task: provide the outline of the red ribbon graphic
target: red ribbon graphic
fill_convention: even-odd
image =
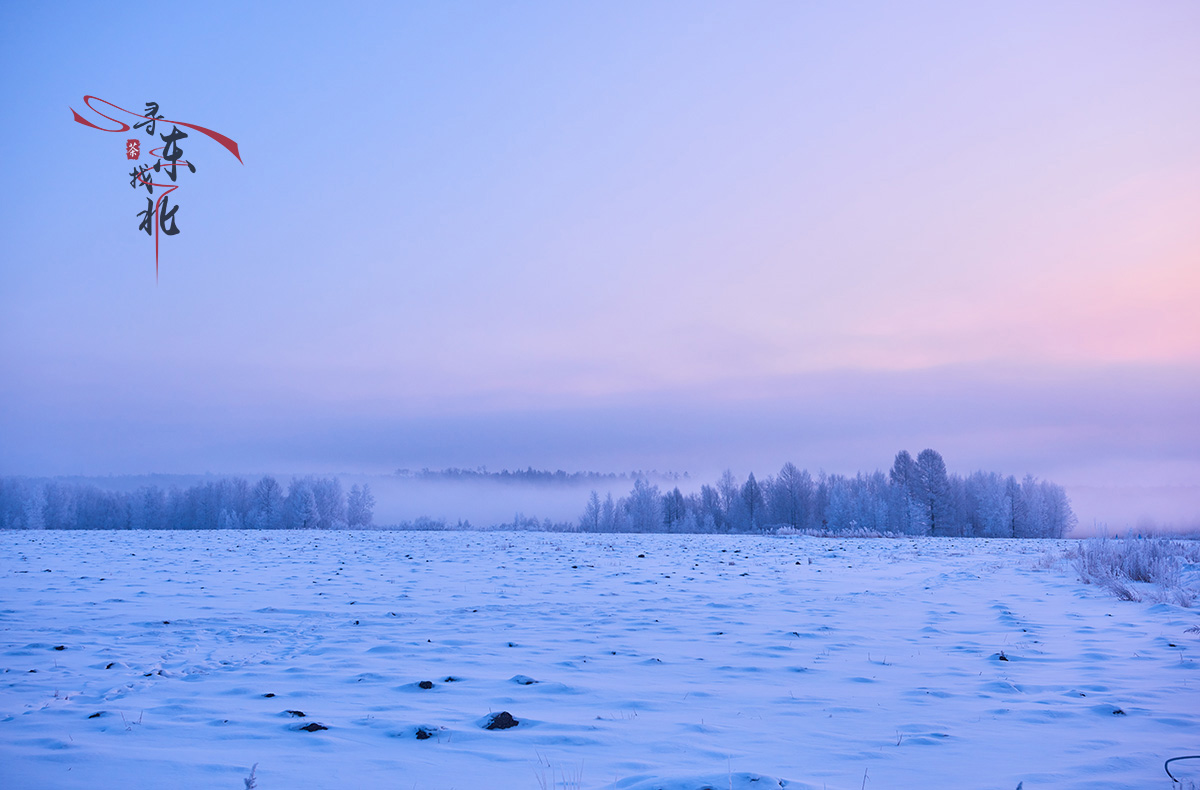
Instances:
[[[91,103],[93,99],[141,121],[149,117],[122,108],[112,103],[94,96],[86,95],[84,100],[89,109],[102,117],[120,125],[120,129],[107,129],[88,121],[71,107],[75,121],[86,126],[108,132],[127,132],[131,126],[96,109]],[[217,132],[195,124],[159,118],[155,120],[165,124],[188,127],[205,135],[222,145],[241,162],[238,144],[231,139]]]

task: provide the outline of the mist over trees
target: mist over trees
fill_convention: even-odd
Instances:
[[[677,486],[665,492],[644,479],[638,479],[629,495],[614,501],[610,493],[603,502],[594,490],[577,525],[581,532],[743,533],[786,528],[799,531],[977,537],[1052,538],[1065,536],[1077,523],[1063,487],[1027,476],[1021,481],[992,472],[975,472],[965,478],[948,472],[941,454],[926,448],[915,459],[905,450],[897,454],[890,472],[859,473],[853,477],[821,474],[816,477],[786,462],[777,475],[758,481],[752,473],[740,483],[728,469],[713,485],[703,484],[697,493],[683,494]]]
[[[252,485],[244,479],[231,478],[184,488],[164,489],[158,486],[143,486],[132,492],[107,492],[93,485],[52,482],[38,483],[15,478],[0,478],[0,529],[329,529],[370,526],[375,502],[368,485],[353,485],[347,498],[337,478],[306,477],[293,479],[285,490],[275,478],[267,476]]]
[[[617,473],[551,471],[529,468],[512,471],[505,469],[498,472],[489,471],[483,466],[474,469],[450,468],[435,470],[424,468],[418,471],[402,468],[394,472],[395,477],[428,481],[471,482],[483,481],[516,484],[560,485],[573,487],[590,483],[609,484],[620,481],[643,478],[654,480],[675,481],[686,480],[688,475],[674,472],[640,471]]]
[[[576,523],[555,522],[517,513],[510,523],[498,523],[484,529],[605,532],[736,533],[788,530],[821,533],[1030,538],[1063,537],[1077,523],[1063,488],[1050,482],[980,471],[965,476],[949,473],[941,454],[926,448],[914,458],[908,451],[898,452],[889,470],[845,476],[810,473],[786,462],[775,476],[737,478],[728,470],[715,481],[685,494],[677,484],[689,478],[634,476],[629,494],[618,498],[592,490]],[[233,477],[186,487],[142,486],[131,492],[108,492],[92,484],[0,478],[0,529],[373,529],[374,495],[368,485],[353,485],[347,493],[337,478],[297,477],[285,485],[269,475],[255,482]],[[616,476],[593,473],[546,473],[530,469],[523,473],[478,473],[476,479],[499,479],[539,486],[551,481],[611,480]],[[421,517],[393,525],[397,529],[446,530],[479,529],[468,523]],[[449,479],[457,478],[461,470],[450,470]],[[435,473],[432,478],[446,480],[446,473]]]

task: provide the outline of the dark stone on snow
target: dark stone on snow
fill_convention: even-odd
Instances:
[[[262,697],[267,698],[272,698],[277,696],[273,693],[268,692],[261,695]]]
[[[328,727],[315,722],[299,727],[298,730],[302,731],[313,732],[321,731],[329,729]]]
[[[1122,709],[1118,708],[1117,708],[1112,711],[1113,716],[1114,715],[1128,715]]]
[[[98,718],[104,715],[104,711],[102,711],[94,713],[87,717],[89,719],[93,719]]]
[[[423,740],[431,738],[433,734],[432,732],[422,727],[416,730],[415,737],[419,740]]]
[[[434,685],[431,681],[425,680],[418,683],[419,688],[426,690],[433,689]]]
[[[62,651],[66,649],[66,645],[59,645],[54,647],[54,650],[58,651]]]
[[[296,710],[286,710],[285,713],[289,715],[294,717],[298,717],[302,718],[307,715],[302,711]]]
[[[447,676],[444,680],[443,682],[449,683],[454,682],[458,682],[460,679],[456,677],[452,676]]]
[[[489,730],[495,730],[512,728],[518,726],[519,720],[514,719],[511,714],[506,711],[493,715],[486,727]]]
[[[111,669],[115,666],[115,662],[111,662],[107,664],[105,668],[107,669]]]

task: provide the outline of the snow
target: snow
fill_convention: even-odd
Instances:
[[[808,537],[371,532],[0,532],[0,786],[8,788],[243,788],[254,764],[257,788],[615,788],[619,790],[943,788],[1167,788],[1164,759],[1195,752],[1200,716],[1198,611],[1170,605],[1118,601],[1046,559],[1062,542],[953,539],[820,539]],[[1196,760],[1172,764],[1175,775],[1197,780]],[[519,722],[509,729],[485,729],[503,710]]]

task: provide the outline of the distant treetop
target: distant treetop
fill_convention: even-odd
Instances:
[[[511,471],[506,468],[498,472],[488,471],[486,467],[481,466],[474,469],[450,468],[435,470],[426,468],[416,471],[404,468],[395,470],[395,477],[426,480],[471,481],[489,481],[530,484],[572,485],[642,479],[653,479],[665,481],[689,480],[688,473],[648,471],[639,471],[616,473],[586,472],[574,472],[539,470],[529,467],[524,470]]]

